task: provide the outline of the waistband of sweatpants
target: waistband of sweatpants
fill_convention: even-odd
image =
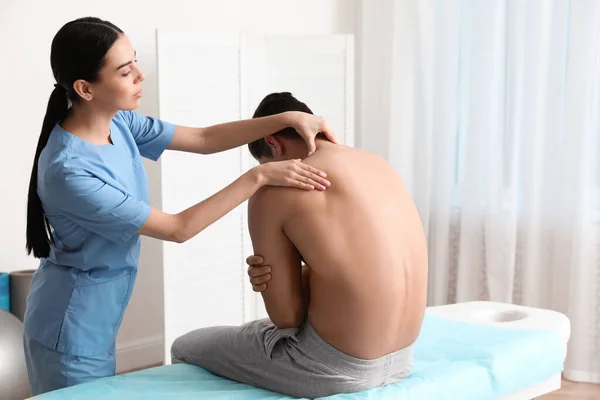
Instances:
[[[340,361],[360,367],[371,368],[385,364],[403,367],[412,365],[414,348],[414,343],[402,349],[375,359],[370,360],[357,358],[344,353],[332,346],[320,337],[309,322],[306,320],[296,336],[304,349],[312,354],[311,355],[326,364],[340,362]]]

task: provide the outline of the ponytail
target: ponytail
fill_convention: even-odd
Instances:
[[[30,180],[28,196],[27,213],[26,244],[27,253],[31,254],[32,250],[35,258],[45,258],[49,256],[50,252],[50,246],[54,243],[49,222],[44,213],[42,203],[37,191],[38,169],[38,163],[40,155],[47,143],[51,133],[56,124],[66,117],[69,109],[69,101],[66,90],[60,86],[56,85],[50,96],[39,139],[34,159]]]

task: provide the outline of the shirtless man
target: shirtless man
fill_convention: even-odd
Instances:
[[[272,270],[266,286],[253,281],[261,292],[270,319],[254,321],[239,327],[213,327],[196,330],[177,339],[172,347],[173,362],[196,364],[218,375],[292,396],[312,398],[365,390],[402,380],[410,375],[413,356],[413,344],[419,334],[425,311],[427,284],[427,248],[422,225],[410,195],[397,174],[385,160],[367,152],[317,139],[317,151],[308,157],[305,143],[292,128],[249,144],[250,151],[260,163],[301,158],[306,163],[327,172],[331,186],[325,190],[304,191],[268,186],[249,199],[249,227],[254,250]],[[253,116],[258,117],[292,110],[310,112],[307,106],[288,93],[274,93],[264,98]]]

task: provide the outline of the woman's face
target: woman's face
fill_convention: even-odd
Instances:
[[[90,84],[90,88],[93,94],[93,101],[105,109],[128,110],[135,109],[139,107],[142,94],[142,86],[141,84],[145,77],[143,73],[137,64],[136,58],[136,53],[131,43],[126,35],[121,34],[107,53],[105,57],[105,64],[99,73],[99,81]]]

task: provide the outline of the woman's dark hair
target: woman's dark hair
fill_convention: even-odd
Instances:
[[[289,92],[270,93],[265,97],[258,106],[252,118],[264,117],[289,111],[297,111],[314,114],[307,105],[296,98]],[[249,151],[255,159],[266,158],[270,158],[272,154],[270,149],[264,138],[262,138],[248,144]],[[273,134],[290,139],[293,138],[302,139],[293,127],[288,127]]]
[[[91,82],[97,81],[99,72],[105,63],[105,55],[123,31],[112,23],[91,17],[87,17],[74,20],[64,25],[57,33],[52,41],[50,61],[53,74],[56,81],[55,87],[50,96],[35,154],[31,175],[28,195],[27,214],[26,245],[27,253],[33,252],[34,257],[39,258],[49,257],[50,247],[53,242],[51,227],[45,215],[40,197],[37,192],[38,164],[40,154],[46,145],[54,127],[67,116],[71,104],[78,102],[79,98],[73,87],[75,81],[81,79]]]

